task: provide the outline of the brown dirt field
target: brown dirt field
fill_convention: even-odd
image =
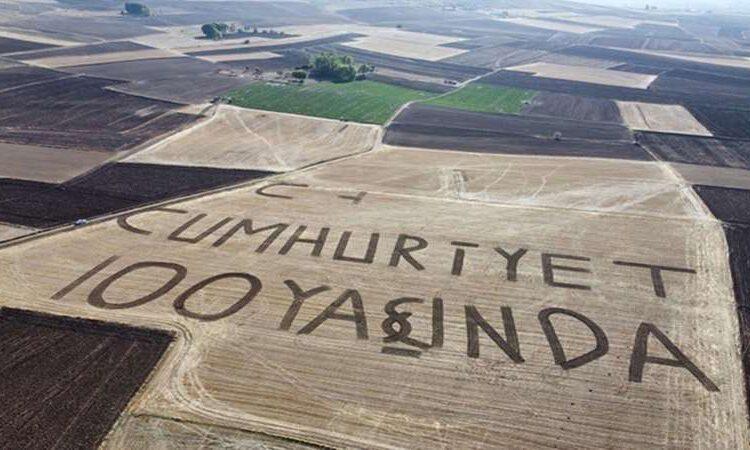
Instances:
[[[91,170],[99,166],[113,156],[111,152],[86,151],[50,148],[45,147],[5,143],[0,142],[0,178],[10,178],[30,180],[51,183],[61,183]]]
[[[707,129],[684,107],[680,105],[669,105],[634,102],[624,102],[618,101],[617,104],[626,126],[634,130],[649,131],[703,136],[712,137],[712,133]]]
[[[97,448],[167,348],[171,339],[165,332],[139,330],[111,324],[38,314],[33,312],[3,308],[0,312],[0,346],[5,356],[0,364],[4,376],[0,388],[4,402],[0,417],[0,447],[8,448]]]
[[[396,78],[401,78],[414,81],[436,84],[440,85],[444,85],[445,78],[436,77],[411,73],[400,71],[393,70],[385,68],[377,68],[376,66],[375,73],[380,74],[384,76]]]
[[[568,66],[560,64],[548,63],[541,63],[541,62],[507,68],[507,70],[532,73],[534,76],[562,80],[583,82],[594,84],[640,89],[646,89],[658,77],[655,75],[650,75],[586,67]]]
[[[276,171],[287,171],[314,163],[369,150],[374,146],[379,136],[379,127],[255,110],[225,106],[221,106],[214,116],[200,124],[154,145],[127,159],[130,162],[145,162],[162,164]]]
[[[533,447],[616,448],[740,448],[749,439],[735,310],[722,227],[714,221],[504,205],[372,192],[354,202],[323,182],[309,187],[277,186],[260,191],[253,186],[172,205],[172,209],[130,216],[127,230],[110,221],[6,248],[0,254],[0,279],[4,305],[173,330],[179,338],[148,383],[127,409],[128,416],[155,416],[184,423],[252,431],[336,447]],[[633,347],[638,328],[642,331],[638,349],[672,360],[663,343],[668,338],[700,371],[700,379],[684,368],[658,364]],[[269,231],[253,236],[228,231],[247,217],[256,228],[281,223],[291,224],[259,250]],[[648,269],[619,265],[612,261],[657,264],[696,272],[663,272],[664,297],[657,295]],[[425,247],[393,262],[393,248],[404,235],[424,239]],[[411,341],[385,341],[403,311],[410,311]],[[511,251],[528,249],[515,270],[509,271],[495,247]],[[362,256],[372,233],[380,234],[370,263],[344,259]],[[292,237],[315,238],[324,226],[331,229],[317,247]],[[564,314],[581,314],[596,325],[599,347],[584,322]],[[417,298],[388,315],[388,303],[404,297]],[[351,244],[336,259],[334,255],[346,232],[351,232]],[[550,342],[558,342],[564,352],[556,365]],[[290,286],[306,291],[325,286],[294,300]],[[494,344],[479,325],[498,329]],[[160,428],[151,432],[154,444],[165,438]],[[464,259],[456,260],[456,245],[464,245]]]
[[[670,166],[683,178],[689,183],[695,185],[701,185],[716,186],[737,189],[743,189],[750,190],[750,171],[744,169],[725,167],[703,166],[699,165],[676,163],[671,163]]]

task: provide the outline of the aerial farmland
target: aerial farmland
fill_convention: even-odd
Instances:
[[[0,447],[11,449],[350,449],[750,449],[750,6],[670,2],[462,0],[8,0],[0,6],[0,396],[5,403],[0,424]]]

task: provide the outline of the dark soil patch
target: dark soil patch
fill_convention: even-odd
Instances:
[[[285,1],[281,2],[259,1],[248,2],[244,0],[208,1],[192,1],[188,3],[183,0],[158,0],[157,10],[163,8],[181,12],[160,14],[147,18],[137,20],[151,26],[169,26],[188,25],[230,21],[253,25],[259,28],[276,27],[287,25],[322,24],[331,24],[345,22],[343,18],[336,14],[328,13],[307,2],[297,1]]]
[[[95,193],[142,202],[160,200],[242,182],[270,175],[271,172],[251,170],[225,169],[134,163],[119,163],[106,166],[86,176],[68,183],[66,187],[70,189]]]
[[[0,54],[4,54],[42,49],[54,47],[53,45],[38,43],[3,37],[0,37]]]
[[[750,109],[750,80],[691,71],[681,69],[662,74],[648,88],[657,95],[681,99],[685,103],[697,103],[743,109]]]
[[[47,82],[34,84],[0,93],[0,140],[13,143],[96,150],[120,150],[137,145],[198,119],[198,116],[172,112],[178,105],[114,92],[104,88],[117,83],[109,80],[84,77],[68,77]]]
[[[100,44],[78,46],[58,48],[21,55],[14,55],[12,59],[23,61],[51,57],[76,56],[81,56],[130,51],[143,50],[152,48],[147,46],[128,41],[117,41]]]
[[[0,221],[38,228],[43,228],[74,222],[79,219],[88,219],[142,205],[267,176],[270,172],[256,171],[125,163],[119,163],[102,167],[88,175],[59,185],[11,179],[0,179]]]
[[[715,48],[698,40],[667,39],[665,38],[648,38],[642,48],[648,50],[674,52],[700,53],[713,54],[717,54],[718,53]]]
[[[66,223],[72,223],[79,219],[84,219],[98,216],[115,211],[123,210],[136,206],[138,202],[103,196],[99,194],[68,190],[62,185],[7,179],[0,179],[0,221],[9,223],[37,228],[44,228]]]
[[[98,39],[111,40],[132,38],[149,34],[160,34],[160,31],[146,27],[146,22],[138,19],[126,17],[119,17],[114,12],[112,16],[95,16],[81,17],[58,15],[39,15],[32,18],[20,20],[12,23],[13,27],[22,28],[42,32],[46,32],[62,36],[72,35],[79,37],[83,36],[93,40]]]
[[[550,116],[585,121],[605,122],[621,124],[622,118],[619,109],[614,101],[609,100],[555,93],[542,92],[533,98],[531,102],[523,110],[523,114],[532,115]]]
[[[487,76],[482,81],[488,83],[527,89],[562,93],[581,96],[640,102],[670,104],[689,104],[750,109],[750,98],[742,94],[748,87],[738,88],[717,84],[683,79],[662,75],[654,81],[647,90],[603,85],[533,76],[532,74],[507,70],[503,70]],[[735,76],[731,80],[738,80]],[[654,71],[659,68],[653,67]]]
[[[716,136],[733,138],[750,139],[750,111],[746,110],[727,109],[711,107],[700,105],[702,106],[688,106],[691,113],[707,128]]]
[[[463,14],[447,12],[424,7],[396,6],[379,6],[342,10],[337,12],[340,14],[356,21],[375,24],[402,24],[408,22],[441,22],[462,17]]]
[[[612,124],[567,120],[558,118],[476,113],[415,104],[404,110],[388,128],[384,139],[386,143],[401,146],[487,153],[593,157],[639,160],[652,160],[647,152],[641,148],[632,144],[630,132],[623,126]],[[552,138],[556,132],[562,132],[562,139],[558,141]]]
[[[613,142],[555,141],[550,139],[488,131],[435,126],[393,124],[386,131],[384,142],[391,145],[420,148],[483,153],[580,157],[608,158],[646,161],[651,159],[647,153],[635,145],[619,142]]]
[[[3,308],[0,312],[0,346],[3,356],[0,366],[3,376],[0,380],[0,390],[4,405],[0,413],[0,447],[9,448],[97,448],[129,402],[145,381],[171,342],[172,336],[166,332],[133,328],[128,326],[48,315],[39,313]]]
[[[441,126],[471,130],[480,130],[546,138],[551,138],[557,132],[561,132],[564,140],[609,141],[621,141],[630,143],[633,139],[630,131],[625,127],[620,125],[570,120],[559,118],[522,116],[507,114],[493,114],[463,111],[439,107],[414,104],[405,109],[393,122],[399,124]]]
[[[15,66],[0,70],[0,91],[18,87],[23,85],[43,82],[53,80],[67,76],[67,74],[51,70],[41,68],[26,66]],[[0,103],[1,108],[3,103]]]
[[[639,49],[643,47],[646,42],[647,38],[639,36],[597,36],[592,39],[589,44],[593,45],[607,47],[629,48],[634,49]]]
[[[379,74],[377,73],[368,74],[367,79],[397,86],[423,91],[437,93],[439,94],[446,93],[456,88],[455,87],[447,84],[442,84],[413,80],[406,78],[396,77]]]
[[[482,78],[482,82],[533,90],[539,90],[580,96],[628,101],[637,101],[663,103],[672,103],[672,99],[660,97],[646,90],[613,86],[600,85],[581,82],[538,77],[531,74],[514,71],[503,70]]]
[[[750,271],[750,227],[738,225],[725,224],[723,228],[726,236],[729,253],[729,262],[732,275],[735,298],[737,303],[740,337],[740,349],[745,379],[745,386],[748,408],[750,408],[750,399],[747,395],[750,391],[750,279],[748,275]]]
[[[448,58],[442,61],[459,65],[463,65],[493,69],[501,67],[507,67],[535,62],[548,53],[543,50],[526,49],[499,45],[500,46],[486,47]]]
[[[723,187],[700,185],[694,185],[693,188],[715,217],[723,222],[744,225],[750,225],[750,190]]]
[[[214,72],[222,66],[210,62],[188,57],[177,57],[175,58],[163,58],[127,61],[67,67],[63,70],[68,72],[115,80],[138,82],[146,80],[175,79],[199,76]]]
[[[441,44],[441,47],[458,49],[465,50],[474,50],[479,49],[485,47],[485,45],[475,40],[469,40],[465,41],[460,41],[451,43]]]
[[[636,136],[637,141],[661,160],[679,163],[746,169],[750,170],[750,141],[745,141],[687,136],[673,134],[638,132]]]
[[[265,72],[269,72],[289,70],[305,65],[309,64],[309,55],[298,50],[289,50],[281,53],[280,57],[264,59],[255,59],[228,61],[223,63],[242,71],[246,68],[253,70],[257,68]]]
[[[250,79],[218,73],[220,69],[232,70],[231,66],[224,64],[216,64],[194,58],[184,57],[120,62],[72,67],[64,68],[65,71],[97,77],[131,82],[130,84],[117,86],[119,91],[178,102],[189,103],[199,103],[207,101],[225,92],[248,83]]]

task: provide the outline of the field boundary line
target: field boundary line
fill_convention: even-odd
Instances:
[[[72,223],[63,224],[46,229],[41,229],[30,234],[17,237],[0,243],[0,250],[43,238],[96,225],[133,213],[168,206],[187,201],[194,200],[213,195],[246,188],[277,180],[283,180],[284,177],[314,169],[324,165],[346,159],[358,157],[377,150],[382,146],[383,128],[377,127],[378,135],[370,148],[354,154],[340,156],[310,164],[288,172],[277,173],[264,178],[258,178],[235,184],[221,186],[208,190],[173,198],[140,205],[130,208],[93,217],[87,220],[86,225],[76,225]],[[98,168],[117,161],[108,160],[107,162],[97,167]],[[76,179],[86,175],[82,174]],[[92,169],[89,173],[96,169]]]
[[[131,92],[124,90],[118,89],[118,85],[111,85],[103,87],[104,90],[108,90],[119,94],[132,96],[145,99],[152,100],[169,103],[180,106],[192,106],[194,103],[178,101],[171,99],[160,97],[157,96]],[[125,81],[122,85],[126,86],[132,84],[132,81],[122,80],[111,80],[114,81]],[[90,77],[89,75],[85,75],[86,77]],[[100,78],[98,77],[91,77],[94,78]],[[107,78],[101,78],[106,80]]]
[[[277,440],[288,443],[299,444],[320,449],[328,449],[332,450],[336,447],[332,447],[317,443],[273,434],[269,432],[265,432],[246,429],[241,427],[200,421],[156,414],[149,412],[142,413],[134,412],[127,412],[122,415],[127,415],[134,418],[151,418],[164,421],[168,421],[183,424],[189,424],[209,427],[238,432],[249,435],[255,435]]]

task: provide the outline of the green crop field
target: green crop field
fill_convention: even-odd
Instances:
[[[309,82],[304,85],[282,85],[266,83],[256,83],[234,90],[228,94],[233,105],[243,107],[282,112],[376,124],[383,124],[404,104],[411,101],[427,99],[435,95],[431,93],[365,80],[347,83]]]
[[[425,104],[448,107],[458,109],[481,112],[519,114],[525,102],[529,101],[536,95],[535,91],[522,90],[479,83],[471,83],[460,89],[446,95],[426,101]]]

